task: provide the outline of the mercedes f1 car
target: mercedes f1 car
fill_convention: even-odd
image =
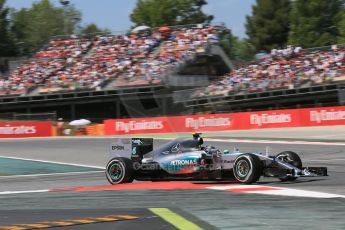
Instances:
[[[108,163],[106,167],[106,176],[110,184],[129,183],[134,180],[145,181],[151,181],[192,180],[197,181],[224,180],[228,181],[234,179],[242,183],[249,184],[257,182],[261,176],[268,177],[276,177],[283,181],[293,181],[300,177],[327,176],[327,167],[302,167],[302,162],[299,156],[295,152],[289,151],[285,151],[275,155],[264,153],[243,153],[236,149],[231,152],[227,150],[222,151],[212,146],[203,146],[203,139],[199,133],[195,133],[192,138],[178,138],[169,142],[154,150],[152,138],[123,138],[115,139],[110,147],[110,151],[112,158]]]

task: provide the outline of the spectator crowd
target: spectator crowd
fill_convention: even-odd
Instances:
[[[345,48],[339,48],[335,45],[326,50],[304,50],[300,47],[289,46],[285,49],[273,49],[269,55],[264,55],[260,60],[245,67],[233,71],[221,78],[211,82],[209,86],[205,89],[196,91],[191,97],[197,97],[217,95],[242,94],[253,92],[258,92],[276,89],[290,89],[298,87],[308,87],[315,84],[319,84],[341,80],[345,80]]]
[[[205,51],[206,43],[219,43],[218,30],[212,26],[196,25],[192,27],[174,28],[164,27],[154,30],[148,29],[121,35],[98,35],[92,38],[74,38],[52,40],[40,51],[35,54],[33,58],[16,69],[8,76],[0,75],[0,95],[24,95],[38,88],[38,93],[45,93],[80,90],[99,90],[106,86],[115,87],[157,84],[161,82],[161,77],[188,60],[193,59],[196,54]],[[285,49],[273,49],[270,54],[261,55],[258,61],[252,63],[245,67],[234,70],[225,76],[212,80],[209,86],[194,93],[191,97],[199,97],[213,95],[224,95],[300,87],[339,80],[345,75],[345,49],[333,45],[331,49],[323,50],[304,50],[300,47],[289,46]]]
[[[75,38],[51,40],[47,46],[35,54],[33,59],[20,66],[7,77],[0,76],[0,95],[22,95],[38,88],[40,93],[46,93],[77,90],[81,89],[94,90],[100,89],[110,82],[114,82],[113,86],[117,87],[133,85],[143,85],[160,83],[160,76],[172,69],[180,63],[193,57],[194,53],[201,49],[209,41],[218,41],[217,33],[212,26],[197,25],[191,28],[178,28],[162,27],[156,30],[146,30],[124,35],[98,35],[91,39],[83,38]]]

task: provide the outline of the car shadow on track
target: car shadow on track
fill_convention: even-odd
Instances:
[[[300,184],[313,182],[327,180],[323,178],[319,178],[321,179],[304,179],[300,180],[283,182],[278,180],[270,181],[261,181],[251,184],[254,185],[274,185],[293,184]],[[228,181],[192,181],[193,184],[201,184],[218,185],[239,184],[244,184],[235,180],[230,180]]]
[[[319,181],[323,181],[326,179],[302,179],[304,180],[288,181],[283,182],[281,181],[264,181],[258,182],[255,184],[266,185],[275,185],[292,184],[301,184],[313,182]]]

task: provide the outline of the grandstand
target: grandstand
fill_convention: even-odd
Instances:
[[[288,108],[295,107],[304,107],[328,105],[337,105],[343,101],[343,82],[345,79],[345,47],[333,45],[329,47],[324,47],[304,50],[300,47],[294,47],[290,46],[285,49],[279,50],[272,50],[271,54],[257,62],[249,64],[248,66],[232,71],[222,78],[212,82],[208,87],[200,89],[195,89],[191,94],[191,99],[185,102],[188,107],[192,107],[198,110],[198,107],[211,106],[213,110],[235,110]]]
[[[30,60],[16,69],[7,80],[2,80],[2,91],[9,95],[33,95],[46,93],[88,90],[100,90],[113,80],[117,80],[112,86],[117,87],[135,85],[159,84],[161,75],[172,69],[176,64],[180,64],[191,58],[196,52],[202,52],[206,44],[217,42],[217,36],[214,27],[201,25],[190,28],[177,27],[166,31],[144,31],[140,33],[134,33],[119,35],[98,35],[93,38],[72,38],[51,40],[48,45],[34,55],[34,59]]]
[[[307,50],[302,50],[301,47],[293,47],[291,46],[283,50],[272,50],[272,55],[266,57],[257,62],[231,72],[220,80],[214,81],[204,90],[195,93],[192,97],[200,97],[213,95],[244,94],[254,92],[264,92],[277,89],[290,89],[308,87],[319,84],[335,82],[344,80],[345,72],[345,49],[336,47],[322,51],[318,50],[311,52]]]
[[[0,82],[2,95],[1,100],[1,111],[26,113],[53,111],[57,111],[58,115],[70,119],[80,116],[80,112],[87,117],[101,116],[98,118],[143,116],[141,110],[152,115],[171,113],[177,109],[169,105],[172,101],[172,91],[176,89],[208,85],[209,76],[221,76],[230,70],[229,60],[224,61],[225,54],[218,50],[221,56],[212,54],[212,45],[218,46],[218,31],[220,27],[200,24],[177,27],[167,27],[163,30],[159,28],[148,31],[117,35],[105,34],[87,38],[71,38],[53,39],[31,59],[14,70],[8,78],[3,77]],[[101,115],[92,114],[90,107],[95,108]],[[98,102],[93,104],[93,99]],[[85,110],[79,107],[85,106]]]
[[[215,25],[203,25],[199,24],[173,27],[165,27],[124,34],[101,34],[93,36],[53,39],[30,59],[18,67],[8,76],[0,76],[0,112],[37,113],[56,111],[59,117],[70,119],[83,117],[98,121],[107,118],[139,117],[165,115],[180,115],[193,113],[288,108],[307,106],[339,104],[343,102],[343,82],[345,74],[345,48],[334,46],[321,49],[306,50],[291,46],[281,50],[272,50],[272,53],[261,60],[238,69],[234,69],[232,64],[219,44],[219,33],[225,28]]]

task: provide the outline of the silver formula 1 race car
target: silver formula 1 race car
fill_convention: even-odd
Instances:
[[[300,177],[327,176],[327,167],[302,167],[302,162],[299,156],[295,152],[289,151],[285,151],[273,156],[267,153],[243,153],[236,149],[231,152],[227,150],[222,151],[212,146],[203,146],[203,139],[199,133],[195,133],[192,138],[178,138],[167,143],[157,149],[153,149],[153,138],[123,138],[115,139],[110,147],[110,151],[112,158],[108,163],[106,167],[106,176],[110,184],[129,183],[134,180],[145,181],[170,181],[175,180],[200,181],[207,180],[228,181],[234,178],[239,182],[249,184],[257,182],[261,176],[268,177],[276,177],[283,181],[293,181]]]

